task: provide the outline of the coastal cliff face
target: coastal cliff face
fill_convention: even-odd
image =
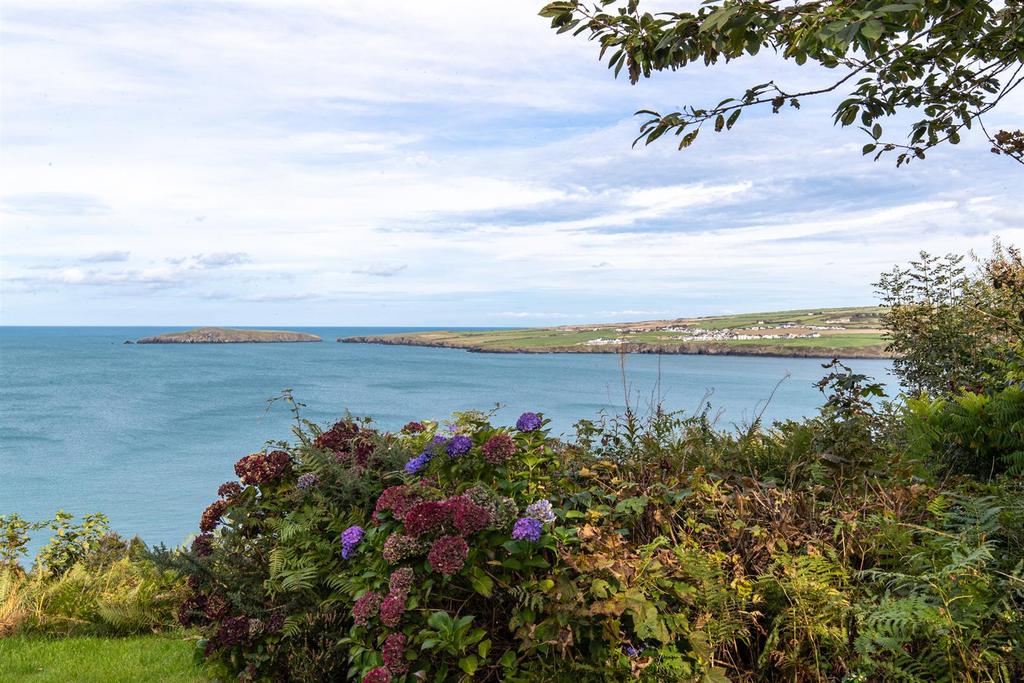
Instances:
[[[299,332],[267,330],[248,330],[212,327],[203,327],[190,330],[147,337],[137,340],[137,344],[205,344],[228,343],[281,343],[304,342],[318,342],[322,341],[319,336]]]
[[[338,338],[337,342],[431,347],[457,349],[482,353],[630,353],[676,355],[732,355],[812,358],[889,358],[893,356],[882,347],[833,348],[829,347],[805,347],[774,345],[765,345],[694,342],[684,342],[676,344],[656,343],[627,343],[611,346],[546,346],[537,348],[523,347],[484,347],[463,342],[454,342],[401,335],[361,336]]]

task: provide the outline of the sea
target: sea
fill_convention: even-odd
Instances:
[[[320,335],[323,343],[195,345],[128,345],[123,342],[187,327],[0,327],[0,514],[16,513],[31,520],[45,520],[60,508],[76,515],[102,511],[119,534],[138,535],[149,544],[181,545],[195,532],[199,516],[222,482],[232,479],[234,461],[273,440],[290,439],[293,416],[283,402],[270,400],[288,390],[302,405],[301,416],[327,426],[347,413],[371,417],[380,429],[397,429],[410,420],[443,420],[455,411],[496,409],[495,423],[511,425],[522,411],[539,412],[551,420],[552,433],[572,436],[575,421],[622,413],[628,401],[642,412],[659,400],[666,408],[696,413],[708,402],[722,429],[737,428],[761,414],[766,422],[813,415],[824,401],[814,384],[824,373],[821,359],[727,356],[579,354],[483,354],[452,349],[335,343],[338,337],[417,331],[431,328],[289,328]],[[888,360],[862,359],[846,361],[853,369],[896,387]],[[30,548],[37,549],[46,536],[37,533]]]

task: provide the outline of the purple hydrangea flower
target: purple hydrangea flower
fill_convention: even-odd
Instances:
[[[316,474],[311,472],[300,475],[297,480],[296,486],[301,490],[308,490],[317,484],[318,478]]]
[[[456,457],[466,453],[472,448],[472,441],[469,436],[461,435],[456,435],[447,443],[446,450],[450,457]]]
[[[535,431],[541,428],[542,424],[542,420],[536,413],[530,412],[524,412],[518,419],[516,425],[517,430],[521,432],[526,432]]]
[[[544,523],[551,523],[556,520],[556,516],[553,511],[551,503],[546,499],[541,499],[529,505],[525,511],[526,516],[532,518],[539,520]]]
[[[630,645],[623,648],[626,655],[632,658],[638,657],[641,652],[634,647]]]
[[[516,540],[521,540],[536,541],[540,538],[542,531],[542,524],[539,520],[529,517],[524,517],[517,520],[514,525],[512,533],[512,538]]]
[[[415,474],[421,470],[430,460],[429,454],[425,452],[409,460],[406,464],[404,469],[407,474]]]
[[[353,525],[342,532],[341,538],[342,544],[342,554],[343,558],[348,559],[361,541],[365,533],[364,529],[357,525]]]

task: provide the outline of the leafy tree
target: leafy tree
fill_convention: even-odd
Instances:
[[[844,91],[848,94],[834,110],[834,122],[843,126],[858,125],[871,139],[863,148],[864,155],[895,152],[898,166],[925,156],[926,150],[944,143],[959,144],[963,130],[978,125],[992,144],[993,151],[1024,163],[1024,134],[1018,131],[998,131],[990,135],[981,119],[1024,80],[1024,2],[1015,0],[997,3],[977,0],[799,0],[790,4],[771,0],[707,0],[695,11],[652,13],[640,10],[639,0],[599,0],[591,5],[577,0],[564,0],[547,4],[540,12],[559,33],[585,34],[600,45],[600,53],[617,76],[624,68],[633,84],[657,71],[676,70],[694,63],[730,62],[767,49],[801,65],[811,61],[837,73],[819,87],[795,91],[773,80],[750,86],[744,93],[710,106],[688,106],[679,111],[663,114],[645,109],[636,113],[648,116],[635,142],[649,144],[670,132],[680,137],[679,149],[690,146],[707,123],[717,132],[731,129],[745,109],[770,107],[776,114],[788,105],[797,109],[806,98]],[[918,115],[904,140],[883,138],[882,120],[902,114]]]
[[[941,395],[965,389],[979,393],[983,388],[998,390],[1006,381],[1008,364],[1019,355],[1021,332],[1024,327],[1024,261],[1019,250],[996,243],[992,257],[980,262],[976,273],[968,273],[962,256],[935,257],[924,252],[906,268],[897,267],[882,276],[875,286],[887,310],[882,319],[889,336],[889,349],[895,353],[894,369],[908,389],[914,392]]]

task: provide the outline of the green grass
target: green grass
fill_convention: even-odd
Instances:
[[[702,320],[700,326],[706,329],[725,329],[753,325],[763,321],[768,324],[791,323],[809,325],[822,325],[833,319],[850,318],[850,323],[839,323],[845,327],[876,327],[880,325],[880,316],[883,311],[881,307],[850,307],[843,308],[804,309],[800,310],[754,313],[725,316]]]
[[[868,346],[883,346],[886,342],[881,334],[833,334],[816,338],[778,339],[760,341],[754,340],[732,340],[725,343],[740,345],[768,345],[821,348],[862,348]]]
[[[621,323],[548,328],[522,328],[472,331],[436,331],[383,336],[399,337],[431,345],[444,345],[488,351],[614,351],[613,345],[588,350],[586,342],[600,338],[609,339],[620,338],[635,347],[648,345],[669,352],[687,345],[698,347],[703,344],[734,347],[737,353],[743,353],[746,347],[759,347],[758,352],[768,349],[777,349],[780,353],[811,352],[818,348],[823,358],[833,349],[843,349],[849,352],[862,352],[872,356],[882,354],[885,343],[878,331],[882,309],[878,307],[857,307],[853,308],[827,308],[755,313],[699,318],[682,318],[641,323]],[[818,338],[709,341],[693,340],[684,343],[679,333],[650,328],[667,326],[741,331],[756,325],[774,329],[784,323],[800,326],[828,326]],[[626,328],[622,333],[615,328]],[[789,328],[778,328],[783,333]]]
[[[32,636],[14,636],[0,639],[0,683],[126,683],[140,681],[167,683],[196,683],[212,680],[193,659],[194,643],[178,638],[150,635],[122,638],[72,637],[55,639]]]

